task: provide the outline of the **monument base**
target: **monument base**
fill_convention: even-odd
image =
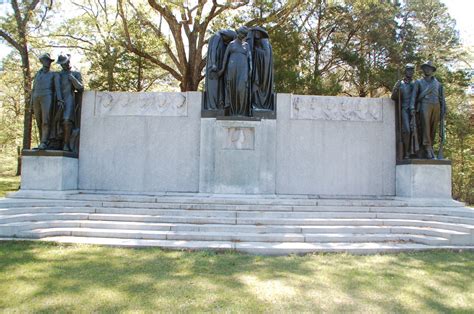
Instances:
[[[452,198],[451,189],[451,162],[448,160],[429,160],[416,159],[412,160],[406,160],[398,162],[396,168],[396,195],[401,197],[424,198]]]
[[[201,193],[275,194],[275,174],[276,160],[275,156],[276,144],[276,120],[266,120],[256,121],[252,118],[236,120],[226,119],[205,119],[201,119],[200,188]]]
[[[22,165],[21,190],[40,190],[55,191],[74,190],[78,188],[78,162],[77,155],[73,153],[60,151],[50,151],[24,150],[22,154]]]

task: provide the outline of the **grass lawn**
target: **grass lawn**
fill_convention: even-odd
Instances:
[[[390,255],[356,256],[341,254],[320,254],[303,256],[271,257],[252,256],[232,253],[192,252],[175,252],[156,249],[126,249],[79,245],[65,245],[22,241],[16,242],[0,242],[0,312],[115,312],[119,311],[146,312],[158,311],[171,312],[354,312],[457,312],[474,313],[474,252],[457,253],[444,251]]]
[[[18,176],[4,175],[0,175],[0,198],[5,196],[8,192],[10,192],[18,190],[20,183],[20,177]]]

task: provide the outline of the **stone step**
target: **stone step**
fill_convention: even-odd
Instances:
[[[235,210],[200,210],[141,208],[125,208],[107,207],[109,208],[95,207],[72,206],[64,207],[49,207],[39,206],[34,208],[28,207],[19,207],[4,209],[0,209],[0,216],[5,215],[12,215],[26,213],[57,213],[66,212],[70,213],[75,212],[100,213],[131,214],[137,214],[154,215],[158,214],[165,215],[186,215],[197,216],[202,215],[218,217],[231,217],[234,215],[238,217],[251,217],[255,216],[262,217],[316,217],[322,217],[322,215],[345,215],[349,213],[363,214],[367,217],[376,217],[383,214],[410,214],[452,216],[472,218],[474,222],[474,210],[468,210],[456,209],[452,210],[441,208],[432,209],[430,208],[395,208],[387,207],[383,208],[363,207],[315,207],[314,211],[280,211],[253,211],[247,210],[243,212]],[[347,212],[342,210],[346,208]]]
[[[466,232],[473,232],[474,228],[473,224],[462,223],[466,219],[456,219],[456,223],[450,222],[452,217],[444,217],[440,216],[432,217],[428,220],[407,219],[371,218],[285,218],[265,219],[261,218],[257,219],[249,218],[243,219],[237,218],[220,217],[168,216],[137,215],[115,214],[63,213],[41,213],[37,214],[25,214],[0,216],[0,226],[3,224],[17,222],[28,222],[56,220],[72,220],[114,221],[131,222],[158,223],[210,224],[239,225],[265,225],[270,226],[275,225],[300,226],[358,226],[362,225],[371,226],[406,226],[438,228]]]
[[[88,215],[89,219],[96,220],[114,220],[145,221],[154,222],[209,223],[246,224],[289,224],[296,225],[301,224],[305,225],[315,223],[322,219],[402,219],[411,220],[434,221],[450,223],[470,224],[474,226],[474,219],[464,217],[439,215],[421,214],[389,213],[368,213],[346,212],[326,213],[328,212],[302,213],[291,212],[289,213],[269,212],[265,213],[257,212],[248,212],[242,213],[238,212],[216,211],[193,211],[173,210],[161,211],[159,215],[147,214],[129,214],[128,210],[124,214],[110,213],[115,211],[105,210],[108,213],[101,213],[104,209],[97,208],[95,213],[91,210],[85,213],[38,213],[11,215],[0,215],[0,223],[19,221],[24,221],[29,219],[33,221],[46,220],[48,215],[52,217],[59,215]]]
[[[31,222],[17,222],[0,225],[0,235],[7,236],[26,230],[52,228],[68,228],[72,227],[77,228],[121,229],[132,230],[176,231],[207,232],[211,232],[264,233],[300,233],[304,234],[315,233],[347,233],[370,234],[388,234],[392,233],[407,234],[418,234],[434,236],[466,235],[470,234],[469,229],[462,231],[429,227],[397,226],[347,226],[343,225],[337,226],[283,226],[273,225],[269,226],[243,225],[200,224],[153,223],[139,222],[75,220],[51,220],[53,221]]]
[[[121,239],[114,238],[80,237],[63,236],[61,237],[49,237],[41,239],[41,241],[50,241],[62,243],[105,245],[117,247],[129,247],[133,248],[144,247],[159,247],[167,249],[182,250],[202,250],[225,251],[237,251],[251,254],[264,255],[274,255],[305,254],[315,252],[323,252],[359,254],[394,253],[396,252],[417,251],[421,251],[438,249],[447,250],[474,250],[474,246],[430,245],[411,243],[346,243],[342,242],[334,243],[316,243],[284,242],[280,243],[250,242],[242,243],[226,241],[185,241],[163,240]]]
[[[175,240],[200,241],[264,242],[308,242],[312,243],[343,242],[381,242],[394,241],[413,242],[431,245],[440,245],[449,243],[449,239],[438,237],[422,235],[402,234],[364,234],[342,233],[297,234],[295,233],[269,233],[265,234],[249,233],[221,232],[186,232],[164,231],[140,230],[116,229],[78,228],[49,228],[47,229],[36,229],[29,231],[25,231],[19,234],[20,237],[37,237],[66,236],[89,237],[140,239]]]
[[[50,201],[87,201],[94,204],[103,203],[150,203],[205,204],[242,205],[278,205],[301,206],[355,206],[404,207],[411,206],[415,207],[419,206],[426,207],[464,207],[463,203],[447,199],[421,199],[390,197],[378,197],[370,196],[357,198],[325,197],[327,198],[307,195],[215,195],[192,193],[174,193],[174,195],[157,195],[115,194],[107,194],[91,193],[90,191],[70,192],[20,191],[10,196],[4,200],[0,200],[0,208],[2,203],[7,202],[11,203],[15,200],[35,200],[39,202],[43,200]]]

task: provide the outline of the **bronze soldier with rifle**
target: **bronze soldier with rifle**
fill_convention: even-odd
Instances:
[[[443,159],[442,152],[442,147],[444,132],[443,126],[446,109],[446,105],[443,87],[442,85],[433,75],[436,70],[436,68],[430,60],[421,65],[421,68],[424,74],[424,78],[420,79],[415,82],[410,104],[410,110],[416,110],[420,117],[420,133],[422,138],[423,152],[425,158],[431,159],[435,158],[433,147],[435,140],[435,135],[440,124],[440,150],[437,157]]]
[[[415,68],[414,64],[407,64],[405,67],[405,77],[397,82],[393,88],[391,98],[397,102],[398,109],[400,140],[401,144],[399,149],[403,151],[403,159],[408,159],[412,155],[416,153],[419,149],[416,126],[415,110],[410,107],[410,103],[415,85],[413,79]]]

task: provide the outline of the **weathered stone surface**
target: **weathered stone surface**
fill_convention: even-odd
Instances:
[[[52,190],[57,191],[78,189],[78,158],[46,156],[22,156],[22,163],[21,190]]]
[[[79,189],[95,190],[145,192],[156,192],[169,191],[192,192],[198,191],[199,175],[199,151],[201,94],[196,92],[182,93],[146,93],[145,102],[140,94],[128,93],[105,93],[86,92],[84,96],[82,116],[81,141],[79,164]],[[181,108],[189,103],[193,104],[184,115],[175,110],[159,112],[159,102],[153,102],[162,99],[169,101],[168,108]],[[120,99],[117,104],[109,99]],[[139,100],[134,100],[133,96],[137,96]],[[170,117],[172,111],[176,115]]]
[[[397,196],[419,198],[452,198],[451,183],[451,165],[443,164],[436,165],[434,164],[405,164],[396,166],[396,192]]]
[[[276,194],[305,194],[349,196],[354,195],[395,195],[395,147],[394,104],[390,99],[376,99],[314,96],[293,96],[289,94],[278,94],[277,146]],[[320,109],[335,106],[334,112]],[[299,108],[296,113],[295,106]]]
[[[188,110],[187,93],[163,92],[159,93],[153,92],[142,92],[138,93],[126,92],[96,92],[94,116],[167,116],[171,117],[176,116],[187,116]]]
[[[275,120],[246,121],[219,120],[208,118],[201,121],[200,192],[209,193],[246,193],[255,194],[262,193],[275,194],[275,172],[276,124]]]
[[[352,121],[379,122],[383,121],[383,108],[380,104],[380,99],[372,98],[344,97],[310,96],[296,95],[292,95],[291,100],[291,119],[300,120],[317,120],[340,121]]]

